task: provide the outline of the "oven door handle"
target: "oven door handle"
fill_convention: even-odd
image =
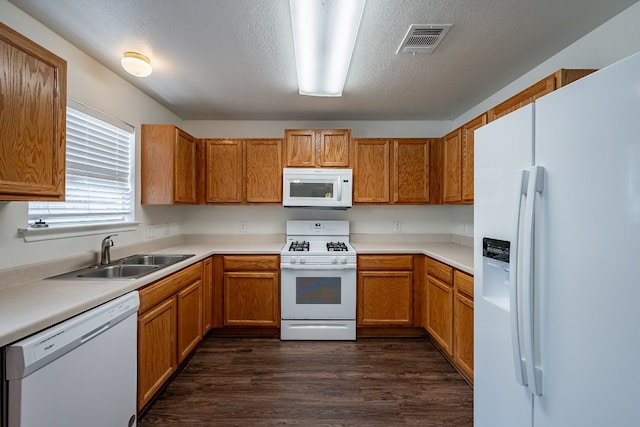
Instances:
[[[321,265],[299,265],[283,264],[281,266],[281,270],[347,270],[356,269],[356,265],[343,265],[339,264]]]

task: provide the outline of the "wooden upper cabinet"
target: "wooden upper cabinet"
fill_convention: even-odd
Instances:
[[[205,139],[200,142],[203,152],[200,169],[204,171],[204,182],[200,184],[205,195],[201,203],[237,204],[256,203],[282,203],[282,139]]]
[[[393,141],[393,158],[392,162],[393,168],[392,178],[393,186],[393,203],[401,203],[405,204],[416,203],[427,203],[430,201],[429,180],[429,165],[430,139],[399,139]]]
[[[392,145],[392,141],[388,139],[354,139],[352,146],[353,172],[353,179],[354,183],[353,192],[353,203],[390,203],[390,152]]]
[[[173,125],[161,124],[143,124],[141,128],[141,204],[148,204],[166,205],[175,204],[196,204],[196,140],[192,136]]]
[[[497,119],[528,104],[545,95],[597,70],[591,69],[561,69],[508,99],[488,111],[488,120],[489,122]]]
[[[0,25],[0,200],[64,201],[65,187],[66,107],[66,61],[1,23]]]
[[[282,139],[253,139],[245,141],[246,171],[246,203],[282,203],[282,175],[283,171],[282,160]]]
[[[462,126],[461,155],[461,201],[464,203],[473,203],[474,199],[474,131],[483,126],[487,123],[487,114],[485,113]]]
[[[206,163],[205,170],[206,182],[205,184],[206,192],[205,202],[209,203],[240,203],[244,202],[244,144],[242,140],[232,139],[208,139],[204,141]]]
[[[350,130],[346,129],[341,129],[339,130],[323,130],[319,131],[319,147],[318,166],[323,167],[341,167],[345,168],[350,166],[349,158],[350,136]]]
[[[285,167],[349,167],[350,163],[349,161],[350,129],[324,130],[300,129],[287,129],[285,132]]]
[[[194,137],[177,128],[176,136],[174,166],[175,173],[174,180],[174,193],[176,202],[192,204],[196,203],[196,141]]]
[[[285,130],[285,167],[315,167],[315,155],[316,133],[312,130],[289,130]]]
[[[460,128],[443,137],[443,161],[444,165],[443,182],[444,203],[459,202],[461,199],[461,167],[462,133]]]

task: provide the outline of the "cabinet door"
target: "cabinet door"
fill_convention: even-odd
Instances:
[[[353,198],[353,203],[389,203],[390,199],[390,155],[391,141],[387,139],[357,139],[353,141],[353,177],[354,181]]]
[[[174,168],[175,172],[174,183],[174,201],[178,203],[185,203],[196,204],[196,140],[190,135],[180,129],[176,129],[176,134],[174,154]]]
[[[313,130],[304,130],[300,129],[293,130],[285,130],[285,163],[286,167],[315,167],[316,147],[316,132]]]
[[[198,344],[202,340],[203,298],[203,289],[201,279],[198,280],[182,290],[177,294],[178,308],[178,364],[182,362]]]
[[[556,89],[556,79],[554,74],[534,84],[498,105],[489,110],[488,115],[489,122],[495,120],[507,114],[533,102],[538,98],[551,92]]]
[[[279,295],[279,280],[276,272],[224,272],[224,326],[276,327],[280,325]]]
[[[462,153],[461,166],[462,170],[461,185],[461,198],[463,202],[472,203],[474,199],[474,131],[486,124],[486,114],[482,114],[482,115],[464,125],[462,128]]]
[[[360,271],[358,279],[358,326],[413,326],[413,273],[405,271]]]
[[[213,262],[212,258],[208,258],[203,261],[202,283],[203,285],[203,336],[213,327],[213,315],[214,305],[213,301],[214,295],[214,288],[213,282],[214,278],[213,273]]]
[[[246,201],[249,203],[282,203],[282,140],[278,139],[254,139],[256,140],[245,140],[246,174]]]
[[[461,199],[461,130],[459,129],[444,137],[444,178],[443,183],[444,199],[445,203],[450,202],[459,202]]]
[[[460,292],[456,292],[454,306],[454,333],[455,339],[453,360],[456,364],[471,380],[473,379],[474,333],[474,307],[473,300]]]
[[[350,129],[340,129],[338,130],[320,130],[319,133],[320,155],[318,163],[320,167],[349,167],[349,161]]]
[[[173,125],[165,124],[142,124],[141,129],[141,159],[140,163],[141,193],[141,204],[165,205],[176,204],[196,204],[197,182],[196,163],[198,147],[196,139]]]
[[[0,201],[23,200],[59,201],[64,200],[65,191],[66,101],[66,61],[43,48],[0,22],[0,126]]]
[[[393,203],[429,203],[429,154],[430,140],[426,139],[401,139],[394,141],[393,172],[392,176],[393,182]]]
[[[431,276],[427,276],[427,329],[431,336],[449,356],[453,356],[453,287]]]
[[[206,202],[211,203],[242,203],[244,199],[243,141],[239,140],[223,140],[209,139],[205,141],[206,163]]]
[[[138,409],[142,408],[154,395],[177,369],[176,335],[177,303],[175,298],[171,298],[138,317]]]

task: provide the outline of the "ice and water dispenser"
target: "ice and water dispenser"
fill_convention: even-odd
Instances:
[[[510,270],[509,266],[510,250],[510,242],[508,241],[485,237],[483,240],[483,267],[482,272],[483,276],[482,281],[483,285],[482,294],[486,300],[496,305],[505,311],[509,311],[510,291],[509,293]]]

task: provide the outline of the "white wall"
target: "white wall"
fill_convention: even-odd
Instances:
[[[452,233],[463,234],[465,225],[473,222],[472,206],[356,206],[347,211],[334,211],[303,209],[291,209],[275,206],[202,206],[184,208],[184,222],[181,229],[187,233],[240,234],[240,221],[247,221],[247,234],[283,234],[285,230],[285,220],[290,219],[342,219],[351,221],[351,233],[393,233],[392,222],[400,222],[400,233],[406,234],[443,233]],[[449,132],[453,123],[449,121],[234,121],[188,121],[184,122],[185,130],[199,138],[250,138],[254,137],[283,138],[285,129],[297,129],[304,128],[321,129],[346,128],[351,129],[352,137],[358,138],[377,137],[439,137]]]
[[[240,221],[247,221],[247,234],[285,234],[285,220],[297,219],[349,220],[351,233],[394,234],[393,222],[400,222],[400,234],[451,233],[472,235],[472,231],[464,224],[473,224],[473,213],[472,206],[357,206],[345,211],[285,208],[280,206],[201,206],[191,207],[186,211],[182,227],[183,233],[228,234],[240,234]]]
[[[640,51],[640,1],[583,37],[491,96],[454,120],[454,129],[474,118],[524,89],[548,76],[561,68],[572,69],[600,69]]]
[[[285,129],[340,129],[344,128],[351,129],[352,137],[357,138],[373,138],[378,137],[383,138],[404,137],[408,138],[441,137],[450,131],[453,125],[451,121],[307,121],[229,121],[201,120],[195,121],[185,120],[183,129],[196,137],[201,138],[207,137],[214,138],[283,138]]]
[[[0,0],[0,16],[3,23],[31,39],[63,58],[67,60],[68,96],[136,127],[136,157],[139,158],[140,123],[167,123],[182,124],[181,119],[127,82],[17,8],[6,0]],[[65,256],[70,256],[99,250],[101,236],[91,236],[27,243],[19,236],[17,230],[27,226],[28,202],[0,202],[0,269]],[[137,231],[121,233],[114,239],[117,245],[124,245],[134,243],[144,239],[145,224],[158,224],[171,223],[171,234],[179,234],[182,221],[182,212],[171,207],[141,208],[138,202],[136,210],[136,219],[145,223]],[[139,184],[137,184],[135,192],[139,195]],[[136,183],[140,182],[137,175]],[[135,163],[139,166],[139,160]]]

